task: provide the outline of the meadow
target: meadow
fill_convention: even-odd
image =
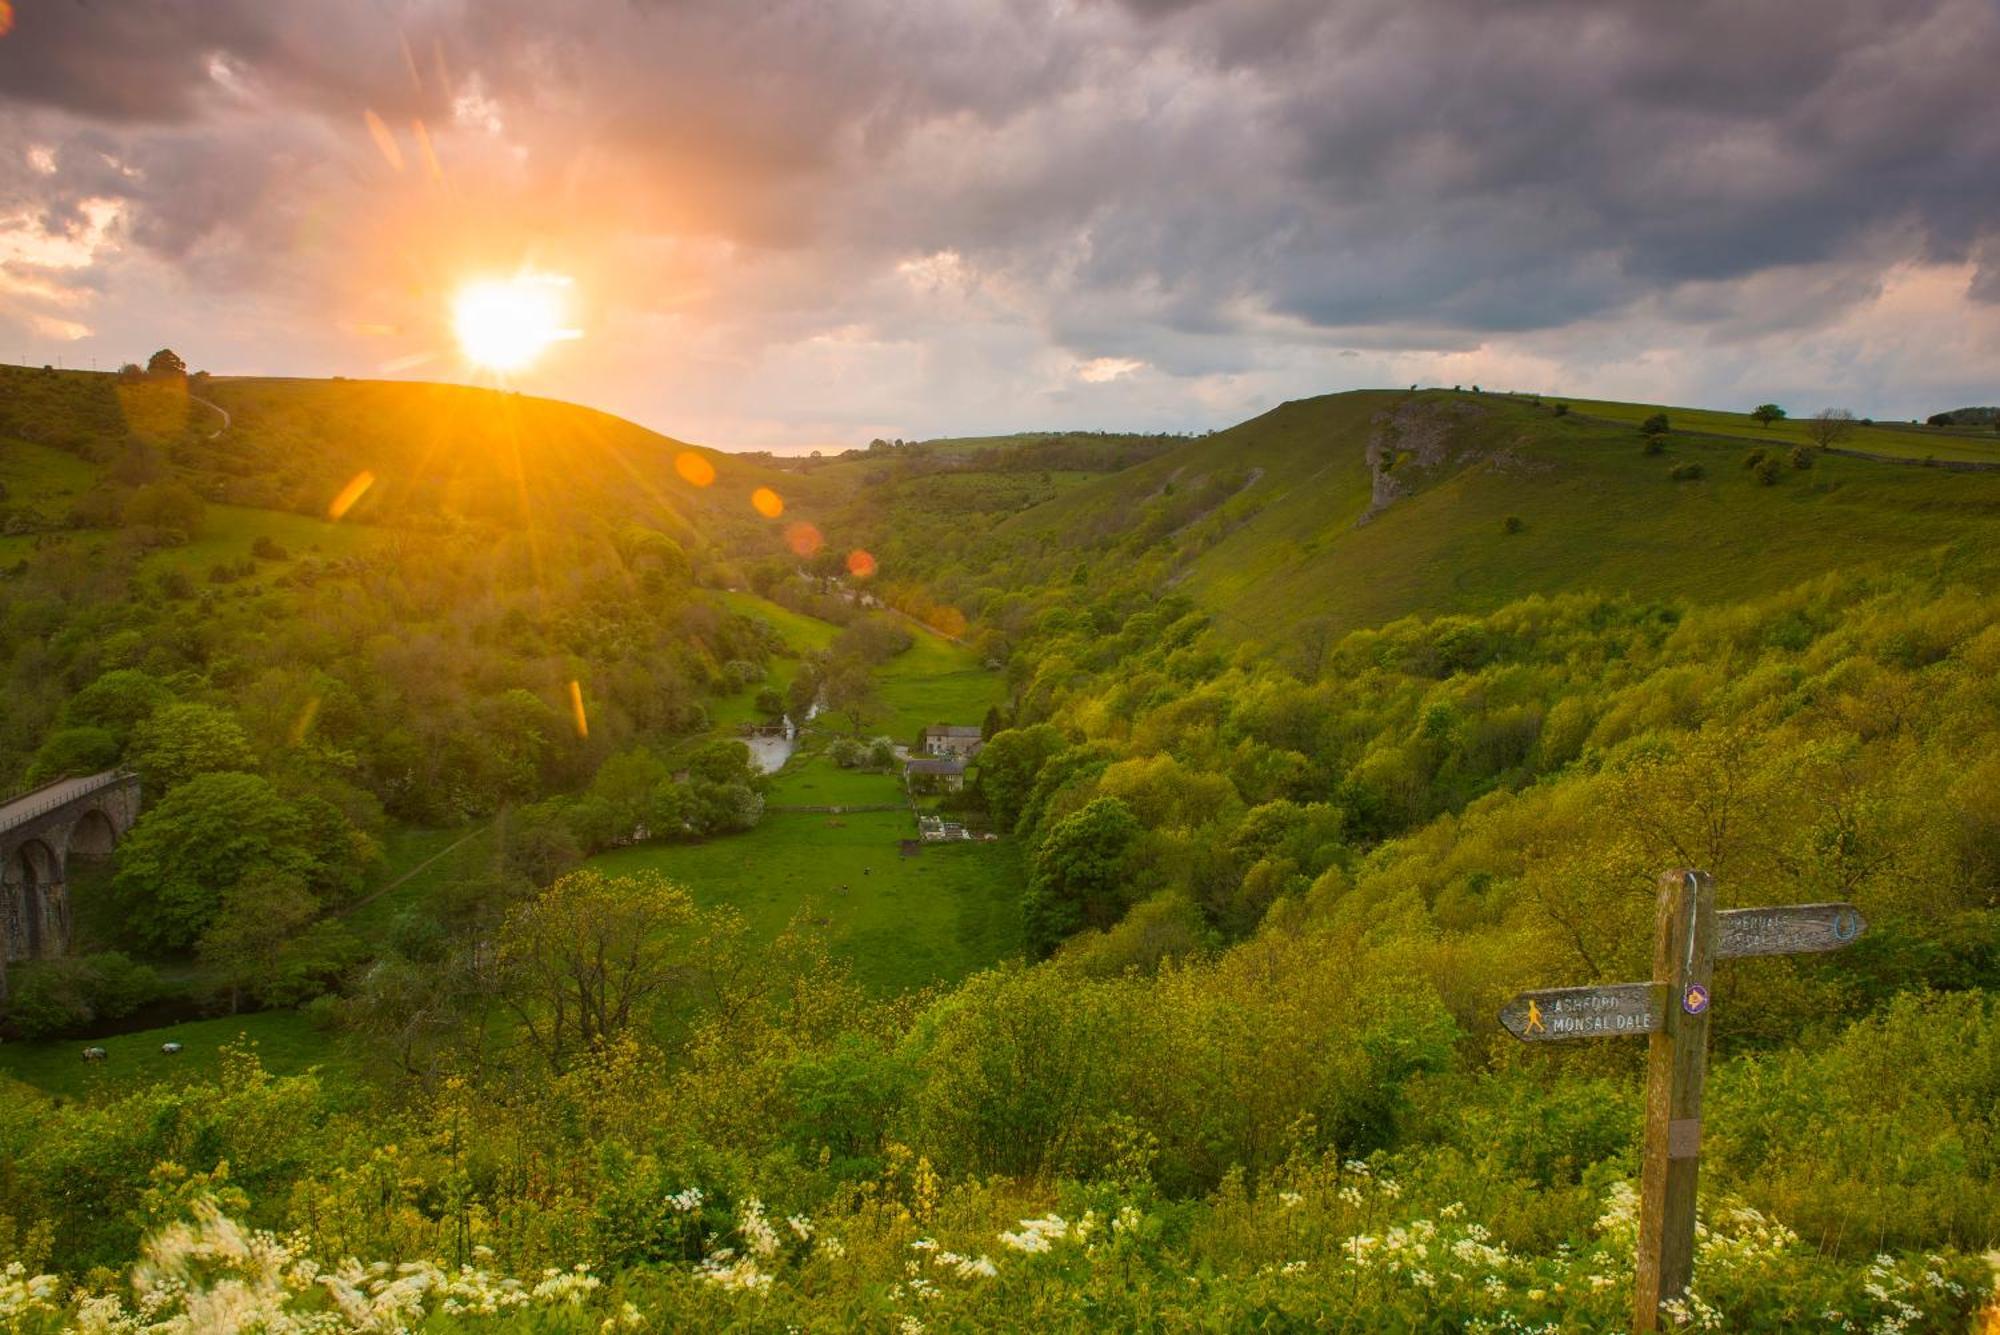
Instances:
[[[337,1039],[298,1010],[280,1010],[191,1021],[90,1040],[108,1054],[102,1063],[81,1060],[82,1042],[0,1043],[0,1077],[18,1081],[48,1095],[81,1100],[114,1096],[156,1083],[194,1084],[214,1079],[221,1067],[223,1048],[236,1043],[253,1043],[259,1060],[273,1074],[292,1075],[317,1067],[335,1074],[351,1074],[355,1068]],[[180,1054],[163,1053],[163,1043],[182,1043]]]
[[[974,648],[912,624],[915,640],[909,649],[889,660],[878,672],[878,693],[881,703],[880,718],[870,718],[871,730],[886,734],[903,743],[914,745],[918,731],[932,724],[980,725],[990,707],[1002,702],[1006,690],[1001,676],[985,666]]]
[[[856,980],[877,995],[951,982],[1021,952],[1019,901],[1024,874],[1020,851],[1011,841],[924,845],[919,856],[902,856],[898,841],[916,837],[914,817],[905,812],[830,814],[772,812],[753,831],[693,845],[640,845],[600,854],[586,865],[609,875],[654,869],[685,888],[704,907],[727,905],[742,913],[755,939],[768,941],[791,925],[815,928],[835,955],[852,965]]]

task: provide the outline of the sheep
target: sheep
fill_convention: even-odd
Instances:
[[[183,1045],[179,1042],[175,1041],[170,1041],[161,1044],[161,1053],[168,1055],[177,1055],[181,1053],[183,1049]]]
[[[104,1062],[108,1056],[107,1050],[100,1046],[91,1046],[82,1050],[82,1059],[88,1063]]]

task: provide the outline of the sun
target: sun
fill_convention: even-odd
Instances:
[[[579,337],[578,331],[568,326],[568,292],[572,281],[565,276],[550,274],[522,274],[511,277],[475,280],[460,288],[453,300],[453,328],[462,351],[469,361],[494,371],[511,372],[528,367],[554,343]]]

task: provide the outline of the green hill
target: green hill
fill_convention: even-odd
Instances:
[[[1759,438],[1674,429],[1651,454],[1634,424],[1499,396],[1365,391],[1299,401],[1120,473],[1093,480],[1001,524],[997,538],[1015,552],[1048,561],[1116,557],[1158,562],[1162,578],[1222,615],[1240,634],[1271,635],[1302,619],[1322,617],[1344,630],[1412,614],[1481,611],[1529,594],[1586,591],[1718,601],[1774,590],[1832,567],[1933,560],[1985,569],[2000,522],[2000,472],[1962,472],[1809,451],[1794,458],[1785,423]],[[1760,451],[1778,461],[1761,476],[1750,466]]]
[[[93,527],[109,504],[75,506],[93,487],[111,491],[173,473],[210,501],[324,518],[357,479],[368,478],[342,508],[346,523],[414,525],[432,530],[454,524],[560,528],[578,521],[642,523],[702,545],[748,540],[771,524],[752,507],[751,491],[767,484],[795,502],[815,493],[815,484],[712,449],[689,445],[590,408],[497,390],[430,383],[218,377],[125,381],[109,374],[0,368],[0,436],[98,466],[92,475],[71,464],[33,467],[41,482],[13,500],[34,506],[14,527]]]

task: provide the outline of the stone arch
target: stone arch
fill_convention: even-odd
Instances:
[[[82,814],[70,828],[64,860],[80,858],[91,861],[101,861],[110,857],[114,851],[118,833],[112,818],[100,808],[93,807]]]
[[[18,846],[11,860],[15,864],[10,870],[16,883],[9,914],[9,955],[13,958],[37,958],[50,948],[48,908],[61,880],[61,864],[48,844],[39,839],[28,839]]]

